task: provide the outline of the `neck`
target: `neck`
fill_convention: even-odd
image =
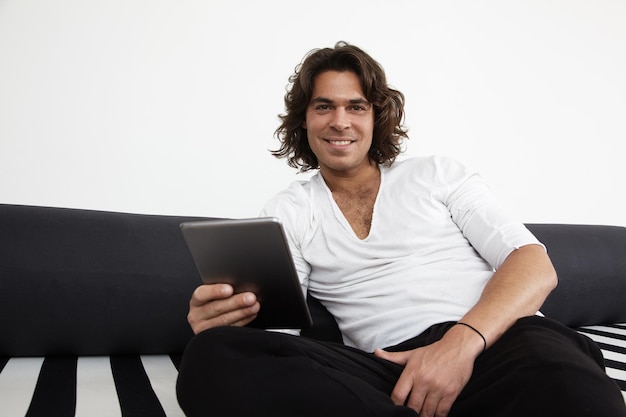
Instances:
[[[363,167],[356,171],[337,171],[326,169],[321,169],[320,172],[325,182],[331,191],[332,192],[352,191],[366,187],[372,186],[377,188],[379,183],[380,175],[380,169],[377,163],[371,161],[368,165]]]

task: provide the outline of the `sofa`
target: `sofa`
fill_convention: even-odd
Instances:
[[[182,416],[175,395],[177,368],[183,351],[192,334],[186,320],[189,298],[200,279],[179,230],[180,222],[207,219],[199,217],[135,214],[91,210],[0,204],[0,416]],[[626,228],[615,226],[558,224],[527,224],[528,228],[546,245],[560,279],[558,287],[549,297],[541,309],[545,315],[560,321],[595,340],[604,353],[607,374],[616,381],[626,397]],[[319,302],[308,298],[314,323],[312,327],[303,331],[304,336],[340,341],[341,337],[333,319]]]

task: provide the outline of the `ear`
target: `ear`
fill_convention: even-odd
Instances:
[[[305,119],[302,123],[302,128],[306,130],[307,129],[306,125],[306,121]]]

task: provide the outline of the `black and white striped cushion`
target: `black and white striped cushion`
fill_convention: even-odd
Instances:
[[[100,416],[104,417],[125,416],[185,416],[176,401],[175,388],[179,358],[166,355],[143,355],[139,356],[19,358],[0,359],[0,414],[8,416]]]
[[[621,390],[626,402],[626,323],[622,324],[589,326],[579,328],[578,331],[595,341],[601,349],[605,359],[606,371],[609,376],[616,381]]]
[[[138,356],[18,358],[0,358],[0,407],[3,416],[47,417],[51,415],[60,416],[87,416],[91,417],[138,416],[184,416],[176,400],[175,387],[180,357],[164,355],[136,355]],[[600,347],[605,357],[607,374],[618,383],[626,402],[626,324],[581,327],[579,331],[594,340]]]

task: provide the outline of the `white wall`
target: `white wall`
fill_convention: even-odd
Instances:
[[[255,216],[267,198],[297,178],[303,178],[267,152],[278,145],[273,136],[288,76],[307,51],[345,39],[365,49],[384,65],[391,83],[405,93],[411,138],[407,145],[407,155],[441,154],[453,156],[479,169],[505,204],[519,219],[529,222],[564,222],[626,225],[624,144],[626,131],[626,2],[607,0],[432,1],[322,0],[316,2],[181,0],[0,0],[0,202],[151,213],[241,217]]]

